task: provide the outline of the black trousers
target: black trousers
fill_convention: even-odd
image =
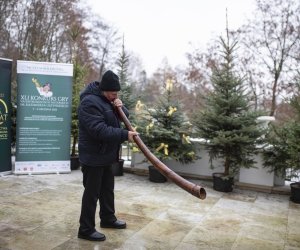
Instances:
[[[114,177],[111,166],[99,167],[82,166],[83,179],[84,193],[83,191],[81,213],[79,221],[80,224],[79,231],[82,234],[88,235],[95,232],[95,217],[97,205],[98,200],[100,207],[99,216],[102,222],[112,222],[116,221],[115,213],[114,200]]]

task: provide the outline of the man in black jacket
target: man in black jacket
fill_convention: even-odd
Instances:
[[[82,199],[81,215],[79,221],[80,225],[78,233],[78,238],[95,241],[102,241],[106,239],[104,234],[98,232],[95,228],[95,216],[98,199],[100,206],[100,227],[105,228],[114,228],[121,229],[126,228],[126,222],[116,219],[114,204],[114,176],[112,172],[112,164],[119,160],[119,152],[121,144],[127,140],[133,141],[133,137],[138,133],[121,128],[119,119],[116,111],[116,107],[122,107],[124,112],[128,117],[128,110],[122,105],[122,101],[118,97],[118,92],[120,89],[119,77],[110,70],[103,75],[101,82],[91,82],[80,95],[80,104],[78,109],[79,131],[79,158],[83,175],[83,181],[84,191]]]

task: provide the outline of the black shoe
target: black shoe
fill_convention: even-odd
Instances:
[[[101,228],[110,228],[121,229],[125,229],[126,227],[126,222],[119,220],[114,221],[116,222],[108,222],[110,223],[101,222],[100,225]]]
[[[89,235],[85,235],[78,233],[78,238],[79,238],[92,241],[104,241],[106,239],[105,235],[96,231],[95,232]]]

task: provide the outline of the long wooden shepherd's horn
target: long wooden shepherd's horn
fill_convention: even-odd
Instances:
[[[150,151],[140,138],[139,136],[134,136],[134,140],[137,145],[139,148],[143,153],[148,160],[152,163],[155,168],[167,178],[171,180],[177,185],[188,192],[197,197],[201,199],[205,199],[206,197],[206,192],[204,188],[196,184],[190,182],[180,176],[170,169],[163,163],[153,154]],[[135,131],[134,130],[131,124],[124,113],[121,107],[117,107],[117,110],[121,119],[124,123],[128,130],[133,131]]]

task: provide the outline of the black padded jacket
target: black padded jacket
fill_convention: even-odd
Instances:
[[[103,96],[99,88],[99,82],[96,81],[88,84],[84,90],[80,95],[80,103],[78,109],[79,131],[79,157],[80,163],[89,166],[107,166],[117,161],[119,157],[119,151],[121,144],[128,139],[128,131],[122,128],[114,106],[109,101],[105,96]],[[122,109],[128,117],[128,110],[123,105]]]

